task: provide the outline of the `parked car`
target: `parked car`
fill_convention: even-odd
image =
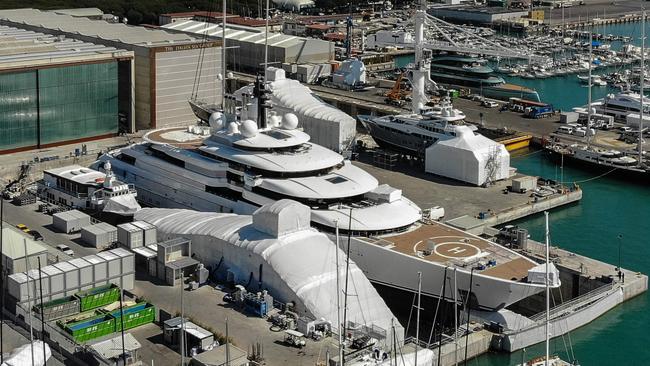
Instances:
[[[68,247],[69,246],[62,244],[60,244],[55,247],[58,249],[58,250],[69,256],[74,257],[74,251]]]
[[[489,108],[495,108],[499,106],[499,104],[493,101],[487,100],[483,100],[481,104],[483,106]]]
[[[33,230],[28,233],[31,234],[34,240],[41,241],[43,240],[43,236],[37,231]]]
[[[632,128],[628,126],[623,126],[619,128],[619,131],[622,132],[628,132],[632,131]]]
[[[569,126],[561,126],[557,129],[556,133],[563,134],[567,134],[569,135],[573,133],[574,129],[573,127]]]
[[[26,225],[22,224],[17,224],[16,227],[22,231],[26,233],[28,233],[30,230]]]
[[[478,94],[474,94],[473,96],[472,94],[470,99],[473,101],[478,101],[482,102],[484,99],[484,97],[483,96]]]

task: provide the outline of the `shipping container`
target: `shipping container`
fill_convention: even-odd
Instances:
[[[91,288],[94,282],[93,265],[83,258],[78,258],[67,261],[69,263],[77,268],[79,273],[79,287],[83,289],[83,287],[90,285]]]
[[[81,229],[81,239],[87,244],[93,247],[98,248],[102,248],[108,246],[117,241],[117,227],[111,225],[106,223],[98,223],[98,224],[87,226]]]
[[[113,253],[106,251],[108,252],[101,252],[96,255],[101,258],[106,262],[107,270],[107,278],[109,279],[117,277],[123,272],[121,266],[121,258]]]
[[[14,274],[8,276],[8,281],[7,285],[9,294],[20,302],[27,301],[30,288],[30,281],[27,275],[23,272]]]
[[[53,215],[53,226],[58,230],[65,233],[71,233],[80,231],[83,227],[90,226],[90,216],[87,215],[77,210],[66,211],[57,213]]]
[[[120,292],[120,288],[114,285],[107,285],[105,286],[98,287],[85,291],[78,292],[75,296],[80,300],[80,311],[82,312],[86,311],[110,304],[116,301],[119,301]]]
[[[118,230],[118,240],[122,245],[131,249],[143,246],[143,240],[144,234],[142,229],[136,226],[131,223],[126,223],[117,226]]]
[[[79,299],[75,297],[71,296],[50,301],[43,304],[43,317],[45,321],[49,321],[58,319],[79,313]],[[39,303],[34,307],[34,311],[40,316],[41,312],[41,307]]]
[[[52,265],[62,271],[64,275],[64,280],[65,296],[71,296],[75,293],[79,291],[79,269],[68,262],[60,262]]]
[[[54,300],[60,298],[65,297],[65,285],[64,272],[57,268],[53,266],[42,267],[42,272],[48,275],[49,279],[49,291],[53,301]]]
[[[106,261],[102,258],[96,255],[89,255],[89,256],[82,257],[87,261],[93,265],[94,284],[97,284],[107,280],[107,265]]]
[[[131,224],[143,230],[143,245],[145,246],[157,243],[157,230],[155,226],[147,222],[143,221],[136,221]]]
[[[59,324],[65,331],[73,337],[75,341],[81,343],[113,333],[115,330],[115,318],[109,315],[103,314],[77,322],[69,323],[66,324],[61,322]]]
[[[135,272],[135,258],[134,253],[128,251],[122,248],[117,248],[109,251],[107,251],[114,254],[121,258],[121,262],[122,274],[127,274]]]

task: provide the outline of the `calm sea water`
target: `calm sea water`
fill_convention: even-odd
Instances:
[[[634,184],[613,178],[604,177],[592,181],[581,183],[583,198],[579,204],[557,209],[549,213],[552,244],[616,265],[618,258],[618,235],[622,233],[622,267],[650,274],[650,188],[645,184]],[[617,307],[595,321],[571,333],[572,346],[576,357],[583,366],[594,365],[650,365],[650,348],[648,344],[648,334],[650,322],[650,295],[644,294]],[[540,152],[522,157],[512,156],[512,165],[524,173],[552,178],[561,178],[560,168]],[[487,355],[467,363],[484,366],[496,366],[515,365],[521,361],[522,352],[509,355]],[[517,222],[517,224],[528,229],[533,240],[543,241],[544,229],[543,214]],[[596,175],[583,170],[564,166],[564,181],[583,181]],[[552,341],[551,350],[568,360],[562,339]],[[543,355],[543,344],[527,349],[527,358]]]
[[[553,104],[556,109],[566,110],[570,110],[574,107],[583,106],[588,104],[588,90],[586,86],[581,84],[576,74],[554,77],[543,79],[524,79],[517,77],[503,76],[506,81],[531,88],[537,90],[542,101]],[[595,27],[594,33],[606,34],[621,35],[632,37],[632,43],[638,46],[641,46],[641,38],[642,30],[641,23],[627,23],[623,24],[619,24]],[[592,101],[604,97],[606,94],[615,92],[618,90],[607,86],[603,87],[597,86],[592,87]],[[622,71],[621,67],[609,67],[595,69],[591,72],[596,75],[601,75],[609,73]],[[624,43],[614,41],[611,45],[613,50],[619,50]],[[646,35],[650,37],[650,24],[646,24]],[[650,43],[647,39],[646,44],[650,48]]]

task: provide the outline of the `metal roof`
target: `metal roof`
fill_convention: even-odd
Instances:
[[[168,29],[182,32],[198,34],[202,36],[206,34],[211,37],[222,38],[223,36],[222,25],[212,23],[189,20],[187,21],[181,21],[167,24],[161,27],[163,29]],[[248,29],[238,26],[234,27],[226,26],[226,40],[237,41],[255,44],[265,44],[265,31],[256,29]],[[327,42],[321,40],[287,35],[281,33],[269,32],[268,41],[269,47],[281,47],[286,48],[303,45],[308,42],[323,43],[327,44]]]
[[[82,8],[60,9],[50,10],[49,12],[55,13],[57,14],[68,15],[76,17],[89,17],[94,16],[98,17],[104,15],[103,11],[96,7],[94,8]]]
[[[187,35],[170,33],[163,30],[146,28],[141,26],[132,26],[119,23],[111,23],[101,20],[92,20],[87,18],[64,15],[27,8],[27,9],[0,10],[0,23],[19,27],[23,24],[48,30],[96,38],[131,45],[145,47],[154,47],[196,43],[202,41]]]
[[[47,252],[47,248],[36,241],[32,239],[32,237],[12,227],[4,227],[2,230],[2,236],[3,242],[2,253],[6,258],[17,259],[25,257],[25,246],[26,246],[27,255],[30,256],[41,253]]]
[[[118,336],[113,338],[90,345],[90,346],[98,355],[104,359],[108,360],[116,358],[122,355],[122,336]],[[126,333],[124,336],[124,349],[128,352],[133,351],[139,349],[141,345],[134,336],[130,333]]]
[[[23,65],[45,61],[49,63],[66,60],[80,61],[84,59],[93,60],[100,55],[106,58],[121,57],[132,57],[133,55],[131,51],[81,41],[17,28],[4,25],[0,25],[0,68],[19,63]]]

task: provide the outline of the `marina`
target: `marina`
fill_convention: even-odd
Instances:
[[[642,330],[648,293],[644,212],[650,168],[646,151],[645,44],[637,42],[639,16],[624,16],[629,2],[604,5],[586,28],[581,18],[600,4],[552,3],[525,9],[480,5],[380,4],[339,14],[299,15],[289,19],[276,8],[266,21],[227,14],[224,0],[222,13],[200,12],[161,14],[156,30],[115,22],[97,9],[70,9],[51,13],[34,9],[0,10],[0,33],[19,34],[28,44],[57,43],[48,62],[41,54],[25,51],[20,79],[11,62],[0,56],[0,78],[16,98],[0,99],[0,111],[20,111],[21,136],[11,129],[0,143],[0,178],[5,186],[0,208],[2,262],[11,261],[2,322],[24,335],[45,361],[112,364],[343,365],[454,365],[471,362],[481,365],[612,364],[626,353],[645,359]],[[85,133],[49,139],[52,131],[39,125],[48,118],[50,99],[39,99],[40,87],[61,90],[68,77],[76,74],[96,109],[74,104],[89,117],[64,122]],[[73,49],[85,75],[57,52],[69,41],[102,51],[111,46],[122,55],[109,58]],[[61,92],[59,105],[73,104],[82,96]],[[15,104],[17,100],[30,90],[37,94],[34,104]],[[119,30],[130,37],[111,38]]]

